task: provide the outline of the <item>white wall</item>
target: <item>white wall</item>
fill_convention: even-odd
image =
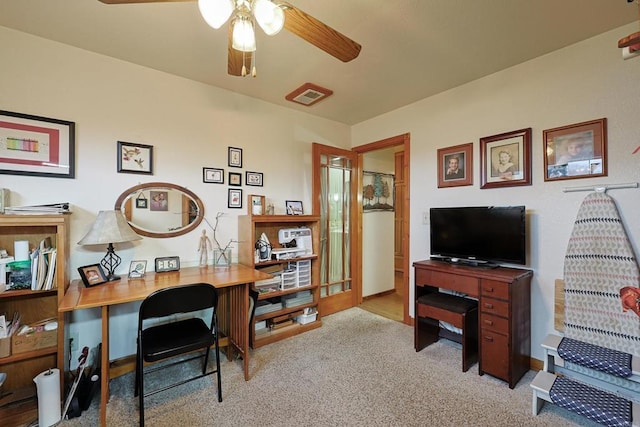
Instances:
[[[527,206],[530,236],[528,268],[535,270],[532,285],[532,356],[542,360],[541,341],[553,328],[554,279],[563,277],[563,258],[577,210],[587,192],[563,193],[564,187],[640,181],[640,154],[631,154],[640,144],[640,123],[637,116],[640,103],[640,57],[624,61],[617,46],[618,39],[634,31],[634,25],[628,25],[599,36],[415,103],[352,127],[352,146],[357,146],[407,132],[411,134],[411,179],[410,262],[429,257],[429,225],[422,225],[422,213],[433,207],[441,206],[523,204]],[[608,177],[548,182],[543,181],[543,130],[603,117],[608,119]],[[479,138],[532,126],[532,186],[480,190],[479,185]],[[436,149],[469,142],[474,142],[474,186],[437,189]],[[640,210],[640,191],[635,188],[608,192],[616,201],[636,253],[640,245],[640,224],[636,215]]]
[[[395,229],[394,212],[390,211],[363,212],[362,225],[362,296],[366,297],[394,289],[394,233]],[[395,163],[394,150],[388,149],[363,154],[363,170],[388,174],[394,174]]]
[[[0,188],[11,189],[10,205],[39,204],[66,201],[72,205],[70,267],[74,278],[78,278],[77,267],[99,262],[107,248],[76,246],[100,210],[112,209],[117,198],[125,189],[143,182],[160,181],[171,182],[188,188],[202,199],[207,219],[212,223],[218,211],[227,214],[220,223],[219,238],[222,242],[237,238],[237,215],[247,213],[246,198],[248,194],[263,194],[283,215],[285,199],[302,200],[304,206],[311,206],[311,142],[348,148],[350,135],[348,126],[170,75],[0,27],[0,109],[76,122],[76,179],[67,179],[0,175]],[[147,259],[152,270],[155,256],[179,255],[183,265],[197,265],[200,229],[184,236],[166,239],[145,238],[138,242],[116,245],[116,251],[124,260],[119,270],[125,274],[132,259]],[[202,183],[202,167],[216,167],[236,171],[256,171],[264,173],[264,187],[244,187],[242,210],[227,208],[228,175],[224,185]],[[117,337],[111,341],[110,357],[115,358],[134,353],[137,304],[129,304],[112,308],[111,327]],[[117,173],[116,149],[118,140],[154,146],[154,172],[153,176]],[[75,313],[70,332],[79,334],[80,344],[93,346],[100,341],[99,313],[96,309]],[[243,169],[227,167],[227,150],[229,146],[243,148]]]

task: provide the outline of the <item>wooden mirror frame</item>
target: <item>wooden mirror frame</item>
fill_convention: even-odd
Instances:
[[[137,225],[129,221],[129,225],[135,230],[137,234],[148,237],[161,238],[166,238],[180,236],[185,234],[193,230],[200,225],[204,217],[204,206],[200,198],[193,192],[185,188],[175,184],[163,182],[151,182],[137,185],[126,190],[118,197],[114,207],[115,210],[122,210],[124,205],[125,209],[123,212],[128,221],[132,216],[125,211],[131,208],[131,202],[136,199],[136,193],[142,190],[151,190],[155,189],[160,190],[174,189],[182,193],[190,198],[196,203],[198,210],[196,217],[193,221],[184,227],[166,232],[157,232],[139,228]],[[183,215],[188,215],[188,210],[183,210]]]

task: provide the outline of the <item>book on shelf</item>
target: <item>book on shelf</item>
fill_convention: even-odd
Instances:
[[[50,290],[54,288],[57,253],[57,249],[52,246],[51,239],[48,237],[41,241],[39,245],[32,251],[30,256],[31,260],[31,271],[32,275],[31,286],[31,290]]]

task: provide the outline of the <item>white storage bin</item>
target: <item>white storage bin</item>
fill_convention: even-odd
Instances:
[[[280,286],[281,290],[291,289],[297,287],[297,273],[295,269],[289,269],[281,272],[281,284]]]
[[[315,313],[308,314],[304,314],[297,316],[296,317],[296,321],[302,325],[310,323],[316,321],[318,312],[313,312]]]

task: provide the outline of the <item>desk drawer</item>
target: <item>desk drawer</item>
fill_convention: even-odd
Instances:
[[[509,320],[506,318],[500,317],[485,313],[480,313],[480,320],[481,328],[506,335],[510,334],[509,333]]]
[[[481,290],[481,295],[487,296],[491,296],[493,298],[505,299],[505,300],[509,299],[509,285],[508,283],[485,279],[483,279],[480,286]]]
[[[497,316],[501,316],[507,318],[509,317],[509,302],[505,301],[498,300],[491,298],[482,297],[479,304],[481,312],[484,313],[493,314]]]
[[[508,340],[507,336],[489,331],[483,328],[481,331],[481,373],[487,373],[501,379],[508,381],[509,369],[509,355]]]
[[[478,279],[472,277],[433,271],[429,271],[422,269],[416,269],[415,274],[415,282],[417,286],[425,285],[443,288],[454,291],[462,292],[467,295],[474,296],[478,296]]]

